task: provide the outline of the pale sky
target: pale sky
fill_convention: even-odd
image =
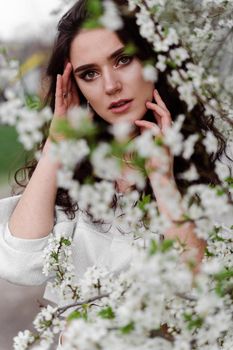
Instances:
[[[56,9],[60,2],[59,0],[0,0],[0,38],[5,40],[15,38],[19,38],[31,35],[36,35],[51,22],[55,19],[48,14],[53,10]]]

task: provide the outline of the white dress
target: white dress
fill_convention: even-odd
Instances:
[[[105,232],[98,227],[87,220],[87,217],[82,214],[77,214],[74,220],[69,220],[60,208],[56,207],[56,213],[57,219],[52,232],[68,233],[73,239],[74,244],[73,251],[73,259],[77,278],[81,278],[87,269],[89,267],[94,265],[99,266],[105,266],[113,272],[117,273],[128,268],[131,258],[133,238],[131,234],[122,234],[113,223],[109,231]],[[21,285],[40,285],[47,281],[46,276],[42,273],[43,259],[43,251],[47,244],[49,236],[39,239],[23,239],[13,236],[10,231],[8,225],[9,219],[20,197],[21,196],[15,196],[0,200],[0,277],[10,282]],[[50,291],[49,287],[46,287],[44,297],[53,302],[60,304],[55,295]]]

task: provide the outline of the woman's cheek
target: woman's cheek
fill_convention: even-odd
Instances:
[[[96,94],[96,91],[98,91],[96,87],[96,85],[97,85],[95,81],[87,82],[80,80],[78,86],[79,84],[80,89],[85,97],[88,97],[88,101],[91,97],[91,96],[95,96],[92,94]]]

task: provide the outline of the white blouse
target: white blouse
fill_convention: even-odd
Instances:
[[[74,220],[69,220],[60,208],[56,207],[56,213],[57,219],[52,232],[66,233],[72,236],[74,244],[73,248],[73,259],[77,278],[81,278],[87,269],[93,265],[106,267],[116,274],[128,267],[131,259],[133,238],[131,234],[122,234],[114,224],[106,232],[90,222],[84,214],[77,214]],[[10,217],[21,196],[15,196],[0,200],[0,277],[12,283],[23,285],[38,285],[47,281],[47,277],[42,273],[43,261],[43,251],[48,242],[49,235],[40,239],[24,239],[13,236],[9,230],[8,223]],[[44,297],[49,300],[60,304],[56,297],[47,285],[45,292]]]

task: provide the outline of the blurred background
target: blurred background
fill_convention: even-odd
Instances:
[[[39,0],[9,0],[0,2],[0,49],[6,49],[10,58],[14,58],[20,62],[24,86],[30,93],[43,94],[43,79],[47,58],[50,52],[51,46],[55,33],[58,16],[58,8],[61,7],[61,1],[57,0],[47,0],[42,2]],[[0,289],[1,293],[0,304],[0,350],[9,350],[13,349],[13,343],[12,338],[21,330],[32,328],[32,323],[34,316],[38,313],[40,304],[44,303],[43,298],[44,286],[36,287],[26,287],[13,285],[0,279]],[[6,126],[0,124],[0,199],[7,197],[11,195],[14,182],[14,176],[15,170],[19,168],[24,164],[27,154],[17,139],[17,134],[14,127]]]

